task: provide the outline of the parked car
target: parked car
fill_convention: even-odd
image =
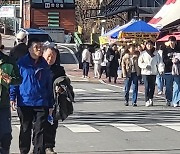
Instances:
[[[37,38],[42,42],[47,42],[45,41],[53,42],[52,38],[51,38],[47,32],[41,29],[32,29],[34,28],[25,29],[21,28],[17,33],[19,33],[21,31],[25,32],[27,35],[27,43],[28,41],[28,40],[33,38]],[[17,41],[17,38],[14,43],[14,47],[18,42]]]

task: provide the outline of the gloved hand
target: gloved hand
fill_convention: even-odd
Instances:
[[[146,69],[151,70],[151,66],[149,64],[148,66],[147,64]]]
[[[52,126],[54,124],[54,120],[53,116],[49,115],[48,117],[48,121]]]

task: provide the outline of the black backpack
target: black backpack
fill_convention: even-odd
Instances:
[[[55,117],[58,121],[60,118],[63,122],[69,115],[73,114],[73,110],[74,95],[73,88],[70,83],[70,79],[66,76],[60,76],[62,77],[58,77],[54,82],[53,87],[55,102],[55,111],[56,109]]]

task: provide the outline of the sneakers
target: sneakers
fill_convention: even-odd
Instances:
[[[179,107],[179,105],[177,104],[173,104],[173,107]]]
[[[127,100],[124,104],[125,106],[129,106],[129,104]],[[133,108],[134,107],[137,107],[137,104],[136,103],[132,103]]]
[[[149,99],[150,106],[153,106],[153,99]]]
[[[129,106],[129,104],[127,100],[124,104],[125,106]]]
[[[56,154],[58,153],[54,152],[53,148],[46,148],[45,150],[45,154]]]
[[[133,103],[133,107],[137,107],[137,104],[135,103]]]
[[[177,104],[173,104],[174,107],[179,107],[179,101]]]
[[[145,105],[146,107],[153,106],[153,100],[152,99],[148,99],[150,100],[146,101]]]
[[[164,92],[160,91],[159,90],[158,95],[162,95],[163,93]]]
[[[166,106],[171,106],[171,102],[167,100],[166,101]]]

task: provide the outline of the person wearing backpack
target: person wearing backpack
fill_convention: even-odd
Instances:
[[[50,44],[46,46],[43,52],[43,56],[44,58],[47,62],[49,66],[51,71],[52,81],[52,82],[54,86],[54,82],[60,77],[66,77],[66,74],[63,66],[60,66],[59,57],[59,51]],[[52,115],[53,120],[52,123],[49,121],[46,126],[45,129],[45,141],[44,139],[45,147],[45,153],[48,154],[58,154],[54,151],[55,143],[56,133],[58,126],[58,120],[60,120],[56,117],[57,111],[57,103],[56,101],[55,103],[56,99],[54,94],[54,108]],[[55,95],[56,92],[53,87],[53,91]]]

